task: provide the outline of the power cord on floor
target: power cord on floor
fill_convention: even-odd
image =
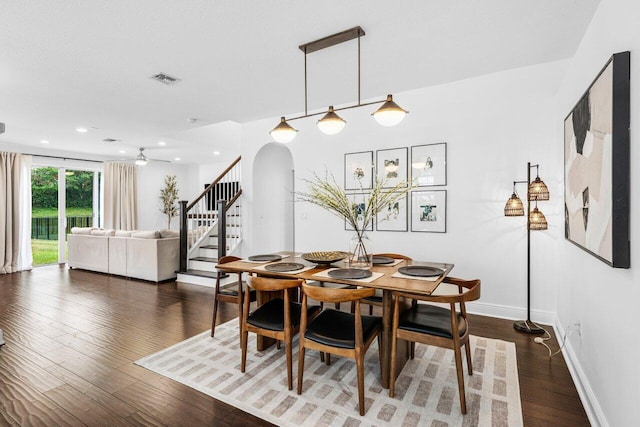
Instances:
[[[574,325],[570,325],[565,332],[563,337],[561,346],[557,351],[553,352],[551,348],[545,342],[551,339],[551,334],[543,327],[533,322],[530,323],[543,330],[545,335],[544,337],[537,337],[533,339],[535,343],[543,345],[548,350],[549,354],[549,359],[556,355],[560,353],[564,347],[566,343],[567,336],[572,332]]]

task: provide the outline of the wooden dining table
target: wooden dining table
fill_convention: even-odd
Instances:
[[[270,262],[295,262],[311,268],[298,272],[294,271],[282,272],[268,271],[264,269],[268,262],[259,263],[246,260],[240,260],[215,266],[217,270],[228,273],[249,273],[262,276],[305,280],[373,288],[382,290],[382,316],[383,328],[380,339],[380,351],[381,385],[388,389],[390,380],[391,347],[393,312],[392,291],[400,291],[426,295],[431,295],[453,268],[454,264],[404,260],[394,265],[375,265],[370,269],[372,273],[383,273],[373,281],[353,280],[330,277],[323,274],[325,270],[336,268],[348,268],[346,261],[339,261],[329,265],[317,264],[304,260],[301,255],[288,252],[280,252],[276,254],[282,255],[282,260]],[[393,277],[400,267],[415,265],[435,267],[443,270],[443,275],[425,280],[419,278]],[[398,344],[397,364],[395,372],[399,374],[408,359],[409,351],[409,344],[402,345]],[[272,343],[259,337],[258,350],[262,351]],[[258,305],[263,301],[259,293],[258,298]],[[403,307],[407,307],[410,303],[406,302]]]

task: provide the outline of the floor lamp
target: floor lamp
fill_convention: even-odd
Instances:
[[[524,216],[524,206],[516,191],[516,184],[527,183],[527,319],[514,322],[514,328],[521,332],[532,334],[539,334],[544,333],[544,330],[530,320],[530,290],[531,286],[530,259],[531,248],[530,247],[530,231],[545,230],[549,227],[543,213],[537,209],[537,201],[549,201],[549,191],[546,185],[538,176],[538,164],[532,165],[529,161],[527,164],[527,181],[513,181],[513,193],[506,203],[504,210],[504,216]],[[532,168],[536,168],[536,176],[535,180],[531,181],[531,172]],[[535,207],[531,211],[531,201],[535,202]]]

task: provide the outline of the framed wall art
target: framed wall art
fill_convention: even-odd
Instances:
[[[376,151],[376,166],[377,174],[385,183],[384,188],[393,188],[399,183],[407,179],[408,167],[407,168],[408,158],[408,149],[404,146],[403,148],[387,149]]]
[[[399,231],[404,232],[408,231],[408,215],[407,204],[408,206],[407,195],[388,205],[387,208],[379,213],[376,218],[376,227],[377,231]]]
[[[620,268],[630,268],[629,230],[629,202],[630,180],[629,145],[630,105],[630,52],[614,54],[566,118],[564,124],[565,237],[569,241],[613,267]]]
[[[446,149],[446,143],[431,144],[411,147],[411,179],[413,183],[419,187],[430,186],[442,186],[446,185],[446,158],[447,154]]]
[[[346,194],[347,196],[352,202],[353,207],[356,212],[358,223],[358,227],[362,229],[362,225],[366,208],[370,195],[370,193],[352,193],[350,194]],[[345,219],[345,230],[352,231],[356,231]],[[366,229],[366,231],[373,231],[373,222],[371,222]]]
[[[446,205],[446,190],[432,190],[430,191],[415,191],[411,192],[411,231],[416,232],[433,232],[446,233],[446,216],[447,212]]]
[[[345,190],[350,190],[371,189],[373,184],[373,151],[368,151],[364,152],[350,153],[345,154],[345,182],[344,186]]]

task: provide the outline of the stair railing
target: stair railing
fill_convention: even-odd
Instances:
[[[237,244],[240,238],[239,207],[235,204],[242,192],[240,185],[241,171],[240,164],[241,156],[239,156],[190,204],[186,201],[180,201],[180,272],[185,272],[188,267],[187,261],[190,250],[198,245],[206,238],[215,226],[225,222],[225,227],[218,230],[218,254],[225,253],[230,243]],[[229,228],[237,228],[237,233]]]

